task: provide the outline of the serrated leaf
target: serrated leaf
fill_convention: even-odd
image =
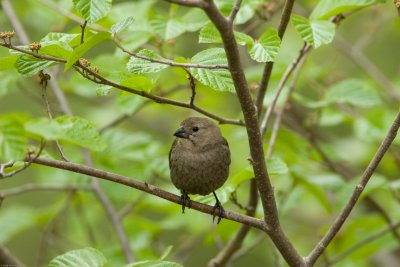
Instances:
[[[273,62],[275,59],[278,53],[280,45],[280,39],[277,30],[273,28],[270,28],[262,34],[259,40],[255,41],[253,45],[249,49],[249,53],[252,59],[258,62]]]
[[[201,29],[199,36],[199,43],[222,43],[222,39],[218,31],[214,25],[212,24],[208,24]],[[252,45],[254,41],[253,40],[249,35],[239,32],[235,31],[234,34],[236,40],[239,45]]]
[[[57,64],[59,62],[50,61],[37,58],[30,55],[21,55],[15,63],[15,66],[18,72],[26,76],[32,76],[52,66]]]
[[[168,67],[168,65],[149,61],[150,60],[140,59],[142,58],[131,57],[128,63],[127,64],[127,68],[131,73],[138,74],[153,73],[158,72]],[[167,60],[150,50],[144,49],[140,51],[139,50],[138,55],[153,59],[163,60]]]
[[[213,69],[197,68],[189,69],[193,76],[203,84],[212,88],[218,91],[225,91],[234,92],[234,87],[233,82],[230,74],[228,70],[224,69]],[[192,57],[192,63],[203,64],[208,65],[223,64],[227,64],[225,52],[222,48],[214,48],[210,49],[204,50]]]
[[[334,0],[336,1],[328,0],[321,0],[314,9],[311,15],[310,14],[310,19],[329,19],[329,18],[342,13],[351,11],[355,10],[375,4],[380,3],[384,3],[384,0]]]
[[[63,130],[59,124],[59,123],[55,121],[48,118],[35,118],[25,123],[25,130],[40,136],[47,140],[54,140],[61,139],[63,136]]]
[[[73,250],[59,256],[55,258],[49,263],[48,267],[82,267],[86,266],[95,267],[100,267],[104,266],[107,262],[107,260],[103,254],[99,251],[93,248],[84,248],[86,249]]]
[[[96,88],[96,95],[99,96],[106,96],[110,94],[113,87],[108,85],[100,85],[100,86]]]
[[[94,35],[90,37],[82,44],[75,49],[73,51],[69,57],[66,64],[65,65],[64,71],[66,71],[80,58],[89,50],[95,46],[103,41],[111,38],[111,34],[108,32],[102,32]]]
[[[0,244],[4,244],[10,241],[13,237],[30,228],[34,226],[36,222],[35,219],[35,211],[25,206],[14,206],[11,208],[0,211]]]
[[[82,15],[86,21],[90,22],[88,23],[93,23],[97,21],[107,15],[111,8],[112,2],[112,0],[73,0],[74,6]]]
[[[159,14],[153,14],[149,22],[151,26],[154,31],[158,35],[164,40],[169,40],[177,37],[186,31],[186,26],[182,19],[181,18],[171,17],[170,18]]]
[[[50,32],[44,37],[40,40],[40,43],[59,42],[66,43],[71,46],[71,47],[79,44],[80,40],[80,34],[73,34],[54,32]]]
[[[4,57],[0,57],[0,71],[8,70],[10,69],[14,69],[15,66],[14,66],[16,62],[19,57],[15,55],[11,55],[11,56]]]
[[[126,267],[182,267],[184,266],[178,263],[166,261],[140,261],[138,262],[133,263],[123,266]]]
[[[333,40],[335,33],[335,24],[329,21],[323,21],[319,20],[315,21],[310,21],[306,18],[301,16],[296,15],[292,15],[292,22],[297,32],[299,33],[303,40],[311,44],[314,48],[318,48],[320,46],[324,44],[329,44]]]
[[[8,116],[1,116],[0,119],[0,162],[7,162],[11,160],[15,160],[14,161],[23,159],[25,153],[27,149],[28,143],[25,133],[24,128],[22,123],[18,120],[17,115],[10,115]]]
[[[63,130],[63,135],[62,139],[70,142],[96,151],[100,151],[106,148],[106,144],[92,124],[85,119],[78,117],[74,117],[66,115],[55,119],[59,124]]]
[[[380,104],[381,102],[379,95],[369,84],[360,80],[354,79],[349,79],[338,83],[331,87],[325,96],[324,100],[330,103],[345,103],[364,108],[371,107]]]
[[[124,30],[134,22],[134,18],[130,16],[119,22],[113,25],[110,30],[111,30],[112,34],[114,35],[123,31]]]

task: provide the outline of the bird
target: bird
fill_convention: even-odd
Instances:
[[[198,117],[189,117],[183,121],[173,135],[176,137],[169,152],[169,163],[171,180],[175,187],[180,190],[181,194],[180,203],[182,206],[182,213],[184,213],[186,207],[191,208],[191,201],[188,194],[194,194],[207,195],[212,192],[215,198],[216,202],[213,208],[213,223],[217,212],[218,217],[217,224],[219,224],[224,214],[224,210],[215,192],[219,188],[224,184],[229,175],[229,168],[231,161],[230,149],[227,141],[222,135],[219,127],[209,119]]]

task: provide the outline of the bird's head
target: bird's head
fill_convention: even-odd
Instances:
[[[202,147],[214,144],[220,142],[222,138],[221,132],[218,126],[216,125],[210,120],[206,118],[195,117],[191,117],[184,120],[181,124],[179,128],[174,134],[177,138],[181,139],[181,143],[188,145],[192,145],[198,147]]]

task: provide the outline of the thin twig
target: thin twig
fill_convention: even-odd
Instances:
[[[267,153],[267,158],[269,158],[272,154],[272,152],[274,148],[277,137],[278,132],[280,128],[281,123],[285,108],[289,103],[290,98],[298,79],[300,71],[305,61],[305,57],[303,57],[300,61],[293,75],[292,81],[291,82],[289,86],[289,89],[287,93],[286,98],[282,107],[277,111],[276,116],[268,146]]]
[[[372,175],[392,143],[396,136],[398,130],[400,126],[400,113],[398,113],[388,133],[375,154],[362,176],[359,183],[357,185],[347,203],[344,207],[331,226],[327,233],[316,246],[306,258],[308,265],[313,265],[326,248],[337,234],[346,220],[349,215],[354,207]]]
[[[83,24],[80,25],[81,29],[81,35],[80,44],[83,44],[84,43],[84,39],[85,29],[88,22],[87,21],[86,19]]]
[[[263,136],[265,135],[268,125],[268,123],[274,109],[280,95],[286,83],[290,76],[299,64],[301,61],[307,54],[311,49],[311,46],[307,43],[305,43],[303,47],[300,51],[299,54],[291,64],[286,70],[282,78],[281,78],[277,88],[273,97],[273,99],[266,112],[262,120],[260,128],[261,128],[261,132]]]
[[[90,191],[92,190],[90,186],[82,184],[72,185],[67,185],[69,184],[64,185],[44,184],[34,184],[30,183],[32,184],[26,184],[22,186],[14,188],[4,190],[0,191],[0,197],[4,198],[8,197],[21,195],[29,192],[42,191],[74,191],[81,190]]]
[[[374,241],[382,237],[386,234],[400,227],[400,222],[397,222],[371,235],[360,241],[354,245],[343,252],[330,259],[329,263],[325,265],[324,266],[324,267],[328,267],[333,265],[344,259],[357,250]]]
[[[74,163],[61,161],[41,157],[34,160],[34,163],[60,169],[83,174],[93,177],[95,177],[128,186],[175,203],[180,205],[180,196],[168,192],[147,183],[144,183],[133,179],[87,166]],[[265,231],[266,229],[263,220],[258,219],[248,216],[229,211],[225,211],[223,218],[241,223],[250,225],[251,226]],[[209,214],[214,214],[212,206],[192,201],[191,209],[200,211],[201,212]],[[28,157],[26,160],[30,160]]]
[[[39,74],[40,80],[41,78],[40,84],[42,88],[42,98],[45,103],[47,115],[51,121],[53,118],[51,106],[47,96],[47,85],[49,80],[51,80],[51,76],[47,74],[45,74],[41,71]],[[65,154],[61,145],[59,141],[55,139],[55,143],[58,150],[60,154],[62,159],[66,161],[69,161]]]
[[[236,18],[236,16],[239,11],[242,1],[243,0],[236,0],[236,1],[233,7],[231,12],[228,17],[228,22],[229,20],[232,24],[233,23],[235,18]]]
[[[263,72],[261,81],[259,87],[257,97],[255,103],[256,106],[258,111],[259,116],[261,115],[263,104],[264,98],[267,90],[271,75],[274,63],[275,62],[267,62],[265,65]],[[280,23],[278,29],[278,35],[280,38],[282,40],[288,24],[295,0],[286,0],[285,5],[282,12]]]
[[[193,68],[214,69],[228,69],[228,65],[224,64],[208,65],[203,64],[185,63],[180,63],[165,59],[158,59],[144,56],[137,53],[132,52],[123,47],[120,43],[115,40],[114,41],[115,45],[119,48],[124,52],[136,58],[142,59],[150,62],[163,64],[175,67],[189,68]]]
[[[2,244],[0,246],[0,266],[4,266],[6,267],[8,266],[13,267],[11,266],[19,267],[23,267],[27,266],[25,265],[17,258]]]

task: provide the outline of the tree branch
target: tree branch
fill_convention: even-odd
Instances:
[[[267,90],[272,71],[274,63],[275,62],[267,62],[265,65],[257,96],[256,101],[256,105],[258,112],[259,116],[261,114],[263,105],[264,98]],[[278,29],[278,35],[280,38],[282,40],[288,24],[295,0],[286,0],[285,5],[283,9],[281,18],[280,23]]]
[[[262,120],[261,127],[260,125],[262,135],[264,136],[266,132],[269,120],[271,116],[279,97],[284,87],[284,86],[292,73],[307,54],[311,49],[311,45],[307,44],[309,43],[304,43],[303,47],[300,51],[298,56],[286,70],[286,71],[281,79],[273,97],[272,103],[269,106]]]
[[[395,138],[397,134],[398,130],[400,126],[400,113],[398,113],[388,133],[375,154],[370,163],[364,172],[359,182],[353,192],[349,200],[341,212],[336,218],[334,222],[330,228],[327,233],[306,258],[307,265],[313,265],[316,261],[322,254],[326,248],[337,234],[346,220],[352,210],[357,202],[360,196],[372,175]]]
[[[32,162],[38,164],[82,174],[110,181],[128,186],[175,203],[180,205],[180,196],[168,192],[149,184],[138,181],[112,173],[104,171],[87,166],[74,163],[61,161],[39,157]],[[248,216],[229,211],[225,211],[223,218],[252,226],[253,227],[265,231],[266,229],[263,220],[258,219]],[[191,209],[197,210],[201,212],[213,215],[214,214],[213,207],[208,205],[193,201],[192,203]],[[28,157],[26,161],[30,160]]]
[[[258,116],[257,111],[250,94],[248,86],[241,63],[237,44],[233,32],[232,24],[221,14],[213,1],[209,0],[207,6],[203,8],[209,18],[218,30],[221,36],[226,53],[229,67],[235,88],[244,116],[253,166],[256,181],[264,211],[264,219],[267,226],[267,232],[280,252],[288,263],[292,266],[304,266],[305,263],[283,231],[280,224],[278,214],[273,188],[270,181],[265,162],[262,138],[258,122]]]
[[[125,48],[115,40],[114,41],[115,45],[124,52],[133,57],[145,60],[150,62],[163,64],[175,67],[189,68],[193,68],[214,69],[228,69],[228,65],[224,64],[210,65],[201,64],[185,63],[180,63],[169,60],[157,59],[144,56],[130,51]]]
[[[201,0],[165,0],[173,4],[178,4],[183,6],[192,7],[204,7],[206,5],[205,1]]]
[[[382,237],[386,234],[392,231],[396,231],[396,229],[400,227],[400,222],[398,222],[388,226],[388,227],[373,234],[362,240],[343,252],[336,256],[331,259],[330,260],[328,264],[324,265],[324,267],[328,267],[333,265],[337,263],[364,246]]]
[[[229,16],[228,17],[228,21],[233,24],[234,20],[235,19],[237,14],[239,11],[242,1],[243,0],[236,0],[236,1]]]
[[[63,185],[43,184],[25,184],[23,186],[4,190],[0,191],[0,198],[4,198],[14,196],[16,196],[30,192],[39,191],[70,191],[83,190],[90,191],[92,190],[90,186],[82,184],[70,185]]]

